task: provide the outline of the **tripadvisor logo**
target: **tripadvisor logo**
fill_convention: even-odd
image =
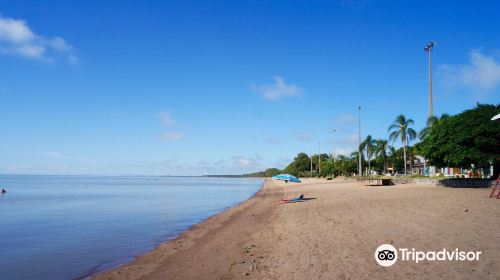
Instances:
[[[395,247],[389,244],[383,244],[378,247],[375,251],[375,259],[378,264],[385,267],[391,266],[397,262],[398,256],[397,251]]]
[[[445,248],[437,251],[420,251],[413,248],[411,250],[407,248],[402,248],[396,249],[393,245],[387,244],[382,244],[375,251],[375,259],[378,264],[382,266],[387,267],[394,265],[398,259],[398,254],[401,261],[409,261],[417,263],[424,261],[478,261],[482,252],[480,251],[462,251],[457,248],[453,250],[449,250]]]

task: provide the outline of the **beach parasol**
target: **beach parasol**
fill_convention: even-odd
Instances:
[[[272,177],[272,179],[278,180],[285,181],[285,188],[284,186],[285,193],[284,198],[286,198],[287,183],[289,182],[293,182],[300,183],[301,181],[296,177],[292,175],[288,174],[280,174]]]
[[[490,120],[496,120],[500,119],[500,114],[499,114],[495,116]]]

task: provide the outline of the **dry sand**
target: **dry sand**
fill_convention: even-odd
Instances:
[[[302,193],[312,200],[291,204],[279,204],[283,192],[282,183],[269,180],[257,195],[240,205],[213,217],[194,227],[174,240],[161,245],[151,252],[124,266],[96,276],[95,279],[500,279],[500,200],[488,198],[491,189],[462,189],[430,186],[406,185],[380,187],[364,186],[352,181],[337,180],[331,181],[307,179],[300,184],[289,184],[288,192],[291,197]],[[375,263],[374,250],[383,243],[392,243],[397,248],[415,248],[422,251],[458,248],[465,251],[482,251],[479,261],[426,261],[419,263],[398,261],[393,267],[381,267]]]

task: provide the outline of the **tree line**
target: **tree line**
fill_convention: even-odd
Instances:
[[[394,121],[388,128],[388,139],[376,139],[369,135],[362,141],[359,150],[347,155],[339,155],[335,157],[327,153],[311,155],[304,153],[299,153],[287,167],[282,170],[272,168],[259,172],[245,175],[249,176],[270,177],[281,173],[286,173],[301,177],[352,176],[358,172],[358,161],[361,156],[362,167],[368,170],[368,174],[376,173],[385,174],[390,170],[399,171],[408,174],[415,156],[423,156],[429,164],[439,168],[446,167],[478,168],[494,166],[496,177],[500,168],[500,121],[491,121],[492,117],[500,112],[500,105],[478,104],[475,108],[467,110],[457,115],[444,114],[440,117],[433,116],[427,120],[426,127],[418,132],[412,128],[414,121],[401,114],[396,117]],[[395,143],[401,144],[401,148],[396,148]]]

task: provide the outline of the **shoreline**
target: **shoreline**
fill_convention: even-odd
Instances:
[[[488,199],[490,189],[461,189],[411,184],[382,187],[363,186],[348,180],[334,180],[306,179],[300,184],[288,184],[289,197],[304,193],[309,200],[300,203],[279,204],[283,191],[283,185],[269,179],[253,197],[194,226],[174,239],[161,244],[153,250],[120,267],[95,275],[94,279],[304,279],[364,279],[368,278],[441,279],[489,279],[500,273],[500,263],[495,262],[500,256],[500,237],[497,233],[500,220],[500,208],[496,199]],[[421,263],[401,262],[389,268],[378,267],[373,257],[374,251],[378,246],[385,243],[393,244],[398,247],[430,250],[440,248],[482,251],[481,262],[427,262]]]
[[[86,279],[94,279],[100,275],[113,270],[130,264],[134,262],[137,258],[148,254],[156,250],[160,246],[170,242],[174,242],[184,234],[191,230],[197,226],[216,216],[221,214],[229,210],[237,207],[256,196],[260,192],[262,191],[266,183],[265,178],[248,178],[251,179],[259,179],[263,180],[259,188],[253,195],[246,199],[238,203],[221,209],[220,212],[205,218],[197,223],[192,225],[176,234],[172,238],[168,238],[162,241],[155,245],[150,249],[138,255],[127,257],[128,261],[123,261],[125,262],[118,261],[113,265],[109,265],[107,266],[103,263],[97,265],[90,269],[85,273],[75,278],[75,280]],[[205,177],[203,176],[170,176],[173,177]],[[101,267],[108,267],[104,269],[98,269]],[[162,176],[165,177],[170,177],[168,176]],[[117,265],[116,263],[121,263]]]
[[[172,249],[177,251],[170,253],[176,253],[179,248],[184,246],[182,242],[191,239],[195,236],[203,235],[207,231],[209,231],[224,225],[219,225],[219,223],[223,223],[229,219],[234,215],[244,210],[255,202],[250,202],[263,193],[266,187],[267,179],[262,177],[262,178],[251,177],[250,179],[261,179],[263,181],[259,189],[249,198],[235,205],[227,207],[217,214],[210,216],[196,224],[191,225],[190,227],[179,233],[176,237],[161,242],[152,249],[143,254],[133,257],[133,260],[122,264],[116,267],[101,271],[100,270],[91,272],[75,279],[112,279],[116,278],[121,280],[123,276],[121,271],[122,269],[127,270],[129,266],[139,265],[139,261],[151,255],[155,255],[160,251]],[[134,277],[126,279],[136,279]],[[178,244],[182,244],[178,246],[174,244]]]

